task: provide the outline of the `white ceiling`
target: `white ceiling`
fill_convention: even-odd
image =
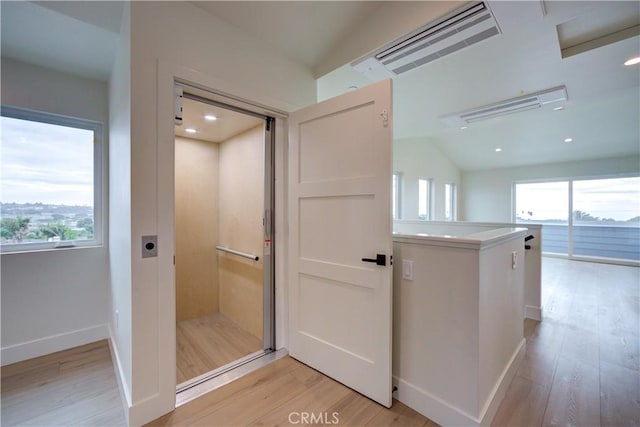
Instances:
[[[394,132],[396,138],[417,138],[434,143],[463,170],[472,170],[640,154],[640,66],[624,67],[622,61],[640,53],[640,36],[634,37],[562,59],[557,31],[572,43],[590,32],[602,34],[602,29],[618,25],[622,19],[634,23],[640,21],[640,2],[586,1],[533,1],[497,1],[489,3],[504,33],[397,77],[394,82]],[[361,86],[369,82],[349,66],[338,68],[399,35],[392,32],[401,27],[413,29],[457,6],[461,2],[388,2],[363,1],[326,2],[322,1],[286,2],[253,1],[249,2],[193,2],[197,6],[266,42],[316,73],[338,69],[319,79],[320,93],[326,95],[343,93],[351,86]],[[122,7],[119,2],[3,2],[1,6],[2,20],[2,55],[90,78],[107,79],[115,49]],[[439,120],[440,116],[559,85],[566,85],[568,94],[565,110],[557,112],[544,108],[476,123],[465,130],[448,128]],[[570,136],[574,141],[568,144],[561,141]],[[541,4],[545,6],[547,14],[543,16]],[[503,152],[494,152],[499,145]]]
[[[545,2],[547,15],[543,16],[539,1],[526,2],[492,2],[491,6],[503,34],[450,55],[394,79],[394,138],[417,138],[434,143],[462,170],[480,170],[504,167],[614,157],[640,154],[640,66],[626,67],[622,64],[629,57],[640,54],[640,37],[634,37],[563,59],[561,55],[556,26],[588,13],[590,22],[582,24],[584,33],[596,28],[602,32],[601,24],[618,15],[629,21],[629,14],[634,14],[633,22],[640,20],[640,2]],[[553,111],[552,106],[475,123],[466,129],[449,128],[440,120],[442,116],[560,85],[567,85],[568,99],[562,111]],[[319,80],[327,96],[345,92],[349,86],[361,86],[368,81],[347,65]],[[625,14],[617,13],[616,8],[627,9]],[[574,138],[572,143],[563,143],[566,137]]]
[[[353,1],[286,1],[282,2],[264,1],[195,1],[194,4],[261,40],[265,41],[274,46],[287,56],[311,69],[315,68],[331,51],[337,45],[350,34],[352,30],[379,8],[383,2]]]
[[[109,2],[56,2],[1,1],[0,5],[1,25],[1,51],[3,56],[40,66],[96,80],[107,81],[115,55],[122,12],[122,3],[117,1]]]
[[[621,156],[640,153],[640,71],[638,67],[624,67],[623,62],[630,56],[640,54],[640,43],[637,37],[564,59],[560,55],[555,26],[550,14],[541,22],[520,22],[516,28],[497,37],[402,76],[395,81],[396,133],[397,138],[428,137],[463,170],[471,170]],[[560,85],[567,85],[568,98],[563,111],[553,111],[552,106],[475,123],[464,130],[447,128],[438,118],[447,114]],[[574,138],[570,145],[562,142],[568,137]],[[503,19],[516,19],[506,13]],[[503,148],[499,154],[494,151],[496,147]]]

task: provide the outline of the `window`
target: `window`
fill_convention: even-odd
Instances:
[[[401,196],[402,176],[402,172],[394,172],[392,179],[392,219],[396,220],[401,218]]]
[[[568,181],[552,182],[520,183],[515,184],[515,221],[521,223],[531,222],[543,224],[542,235],[542,251],[550,253],[568,253],[569,237],[568,233],[569,211],[569,185]]]
[[[455,183],[446,183],[445,186],[445,220],[454,221],[456,218],[456,187]]]
[[[2,153],[0,164],[2,178],[0,204],[0,246],[3,252],[36,250],[101,244],[101,194],[100,190],[101,164],[101,124],[94,122],[6,106],[2,106],[0,121],[1,132],[0,147]]]
[[[579,256],[590,256],[640,261],[640,177],[627,178],[577,180],[573,181],[573,191],[572,254]]]
[[[640,177],[568,180],[554,182],[516,183],[514,187],[515,195],[515,218],[518,223],[534,222],[543,224],[542,235],[542,251],[549,253],[558,253],[573,257],[593,257],[636,261],[640,261]]]
[[[421,220],[430,220],[430,212],[431,208],[430,197],[431,179],[421,178],[418,181],[418,218]]]

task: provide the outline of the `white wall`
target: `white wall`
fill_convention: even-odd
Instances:
[[[173,283],[173,145],[173,75],[187,75],[188,79],[215,89],[283,110],[293,109],[315,102],[315,81],[309,71],[293,63],[259,40],[253,38],[188,2],[131,2],[131,195],[131,307],[114,299],[114,310],[129,310],[131,314],[131,381],[130,424],[137,425],[149,421],[173,409],[175,398],[175,313]],[[140,259],[140,236],[158,234],[158,258]],[[281,134],[278,144],[285,145]]]
[[[638,157],[628,156],[630,157],[603,159],[586,161],[550,164],[500,169],[485,171],[471,171],[462,173],[462,210],[460,219],[467,221],[490,222],[511,222],[512,185],[514,181],[555,179],[560,178],[585,177],[597,177],[601,176],[612,177],[640,173],[640,161]]]
[[[432,178],[431,196],[433,220],[444,220],[445,205],[444,188],[445,183],[455,183],[459,191],[461,176],[458,167],[446,157],[438,147],[427,139],[400,139],[394,141],[393,152],[394,156],[393,165],[395,172],[403,172],[403,188],[401,200],[401,219],[418,219],[418,178]]]
[[[109,166],[110,202],[109,252],[110,286],[109,290],[110,304],[108,316],[114,360],[118,374],[117,378],[125,401],[131,406],[132,363],[131,302],[132,297],[131,278],[131,179],[131,139],[130,135],[131,121],[131,109],[129,27],[129,6],[125,3],[123,7],[122,29],[109,84],[109,100],[110,120],[109,124],[111,139],[109,147],[110,162]]]
[[[83,344],[107,337],[108,274],[108,258],[107,247],[99,247],[24,253],[5,254],[1,255],[2,355],[2,365],[34,357]],[[3,104],[103,122],[105,150],[108,143],[108,104],[107,85],[103,82],[89,80],[19,62],[3,57],[1,61],[1,91]],[[108,230],[106,222],[108,217],[104,211],[105,237]],[[105,211],[107,206],[106,184],[103,191],[105,198]]]

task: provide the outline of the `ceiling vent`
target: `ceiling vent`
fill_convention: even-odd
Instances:
[[[428,24],[388,44],[371,55],[356,61],[351,64],[356,70],[375,81],[385,78],[394,77],[501,33],[497,23],[490,10],[485,2],[477,2],[457,10],[443,18]]]
[[[450,126],[458,127],[479,121],[510,114],[538,108],[548,104],[565,101],[567,100],[567,93],[565,85],[545,90],[523,96],[509,99],[495,103],[457,113],[441,117],[441,120]]]

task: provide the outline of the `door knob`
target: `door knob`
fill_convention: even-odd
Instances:
[[[364,262],[370,262],[380,266],[386,266],[386,255],[382,254],[377,254],[375,259],[371,258],[362,258],[361,260]]]

